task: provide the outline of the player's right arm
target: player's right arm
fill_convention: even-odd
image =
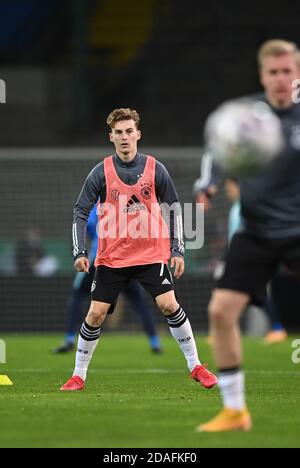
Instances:
[[[217,193],[218,189],[217,187],[219,182],[220,176],[220,172],[217,166],[214,162],[213,154],[209,151],[205,151],[202,156],[200,173],[201,173],[200,177],[195,182],[193,186],[193,193],[196,204],[203,204],[204,210],[208,210],[211,206],[210,201],[211,197]]]
[[[78,271],[89,272],[89,264],[88,255],[86,247],[86,236],[87,224],[90,213],[96,203],[97,203],[98,199],[104,200],[106,195],[105,194],[106,189],[104,171],[102,162],[93,169],[88,176],[84,184],[80,193],[74,209],[73,224],[72,232],[73,246],[74,267]]]

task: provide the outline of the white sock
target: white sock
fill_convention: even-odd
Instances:
[[[221,394],[223,399],[224,407],[227,407],[238,410],[242,410],[245,406],[245,397],[244,372],[240,370],[233,373],[220,372],[219,377],[218,384],[220,388]]]
[[[173,314],[166,317],[168,322],[169,327],[172,335],[175,339],[179,345],[186,359],[189,370],[192,371],[196,365],[200,365],[199,359],[195,341],[190,323],[185,313],[180,306],[179,309]]]
[[[85,381],[88,368],[90,362],[94,351],[98,343],[101,329],[100,327],[93,327],[89,326],[85,321],[82,325],[78,339],[77,350],[76,354],[75,367],[73,374],[78,376]]]

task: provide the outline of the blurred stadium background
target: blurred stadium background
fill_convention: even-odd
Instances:
[[[74,275],[71,252],[71,226],[73,206],[83,182],[90,169],[113,149],[107,145],[106,117],[113,108],[129,106],[138,109],[142,118],[141,127],[144,132],[141,150],[156,155],[167,167],[174,180],[183,203],[192,201],[192,183],[199,175],[203,122],[209,111],[224,99],[258,90],[255,56],[256,49],[266,38],[281,37],[299,42],[299,25],[293,2],[285,3],[285,21],[282,20],[282,3],[276,0],[271,7],[261,2],[246,4],[235,1],[223,3],[213,0],[204,6],[202,2],[173,0],[115,1],[101,0],[24,0],[0,1],[0,78],[6,82],[6,103],[0,104],[0,284],[1,308],[0,332],[60,332],[64,331],[66,303]],[[225,246],[228,204],[222,191],[216,199],[215,209],[205,217],[205,241],[203,249],[186,251],[186,274],[178,283],[177,292],[197,332],[207,332],[206,306],[210,293],[213,269]],[[283,323],[292,331],[299,329],[298,311],[300,306],[297,287],[293,280],[283,277],[278,285],[278,303],[284,312]],[[107,326],[124,331],[140,330],[135,316],[126,303],[122,303],[119,322]],[[26,270],[26,246],[31,242],[39,250],[42,261],[35,271]],[[157,320],[163,331],[165,320],[157,312]]]

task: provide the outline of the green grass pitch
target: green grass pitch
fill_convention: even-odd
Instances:
[[[252,431],[247,433],[238,432],[222,434],[201,434],[194,432],[195,426],[213,417],[220,408],[219,389],[206,390],[189,378],[184,358],[173,339],[168,336],[163,337],[164,353],[160,355],[152,355],[148,349],[146,339],[141,335],[118,335],[103,332],[90,367],[86,388],[83,392],[60,392],[59,387],[71,374],[74,362],[74,354],[54,355],[49,351],[58,344],[62,337],[52,335],[30,336],[15,335],[1,336],[6,342],[7,364],[0,364],[0,374],[7,374],[13,382],[13,386],[0,386],[0,447],[62,447],[149,448],[252,447],[300,447],[300,364],[292,364],[292,339],[284,343],[265,347],[258,338],[244,338],[245,363],[248,405],[253,417],[254,426]],[[211,350],[200,335],[196,340],[202,361],[208,361],[213,370]]]

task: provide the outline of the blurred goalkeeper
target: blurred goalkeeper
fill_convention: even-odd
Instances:
[[[269,104],[280,120],[284,135],[284,146],[278,157],[271,163],[270,167],[258,175],[240,181],[241,193],[241,213],[243,221],[240,231],[234,235],[228,250],[223,272],[218,280],[209,304],[210,324],[215,358],[219,372],[219,386],[223,401],[223,409],[214,419],[197,427],[198,432],[213,432],[237,430],[249,430],[252,424],[250,414],[246,406],[240,335],[238,322],[242,312],[249,303],[261,304],[261,298],[265,297],[267,284],[276,272],[280,263],[284,263],[291,271],[299,275],[300,271],[300,105],[293,102],[293,82],[300,77],[300,51],[294,43],[283,40],[268,40],[258,50],[258,60],[260,79],[264,89],[264,93],[253,97]],[[208,153],[202,159],[202,176],[194,185],[197,202],[203,203],[207,209],[210,204],[210,199],[217,191],[217,173],[213,170],[212,155]]]
[[[107,157],[93,169],[87,178],[80,194],[74,210],[73,237],[75,269],[89,273],[89,263],[85,243],[86,226],[89,214],[95,204],[100,200],[97,207],[99,217],[98,230],[99,243],[95,263],[96,271],[91,290],[92,296],[90,308],[79,334],[74,374],[60,389],[66,391],[82,390],[84,388],[88,366],[99,340],[102,325],[108,313],[112,313],[119,293],[132,279],[136,279],[152,296],[166,317],[171,332],[185,356],[191,377],[205,387],[211,389],[217,382],[217,378],[200,363],[190,323],[184,311],[176,300],[172,277],[168,265],[170,257],[170,267],[174,269],[174,275],[178,280],[184,271],[184,250],[181,208],[173,183],[165,167],[151,156],[147,156],[137,151],[137,144],[141,137],[138,112],[131,109],[115,109],[108,117],[107,122],[111,130],[109,136],[116,149],[115,155]],[[169,218],[169,227],[162,216],[162,208],[159,203],[163,203],[165,212]]]
[[[73,350],[75,346],[75,342],[82,320],[83,313],[82,308],[83,301],[90,293],[92,282],[94,277],[95,269],[93,265],[97,252],[98,240],[97,227],[98,219],[95,205],[89,216],[87,226],[87,233],[90,239],[90,247],[89,260],[91,264],[88,274],[84,272],[77,272],[74,280],[67,307],[67,328],[64,343],[57,347],[54,351],[55,354],[67,353]],[[125,296],[129,301],[138,315],[140,319],[146,334],[148,337],[151,350],[155,353],[161,353],[162,349],[159,336],[157,335],[154,318],[154,310],[147,303],[145,294],[139,283],[133,280],[128,285],[123,292]]]

